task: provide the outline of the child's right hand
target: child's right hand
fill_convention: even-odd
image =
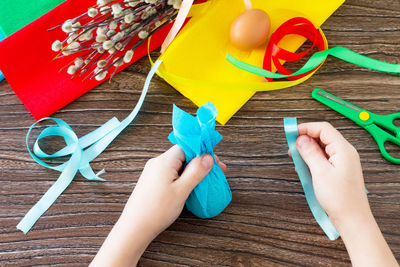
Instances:
[[[373,216],[367,199],[359,156],[357,151],[333,126],[325,122],[317,122],[315,123],[307,123],[298,125],[300,135],[297,140],[297,149],[309,168],[311,173],[316,197],[340,233],[350,256],[353,266],[398,266],[396,261],[381,232]]]
[[[332,221],[336,224],[345,223],[346,220],[352,220],[354,216],[359,215],[367,216],[370,212],[370,209],[365,189],[361,165],[358,153],[354,147],[330,124],[325,122],[299,124],[299,136],[297,140],[297,148],[300,154],[308,166],[312,175],[315,192],[318,200],[329,216]]]

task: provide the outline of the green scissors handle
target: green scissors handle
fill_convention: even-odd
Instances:
[[[394,123],[395,119],[400,119],[400,113],[395,113],[387,115],[379,115],[358,107],[335,96],[323,90],[317,88],[312,91],[312,97],[322,103],[333,109],[348,118],[352,120],[357,124],[367,130],[375,140],[383,157],[394,164],[400,164],[400,158],[396,158],[389,154],[385,147],[385,143],[390,142],[400,147],[400,127],[397,127]]]
[[[385,147],[385,143],[390,142],[398,146],[400,146],[400,139],[393,136],[389,134],[376,125],[372,124],[365,127],[364,127],[372,136],[375,140],[383,157],[389,161],[395,164],[400,164],[400,158],[396,158],[389,154]]]

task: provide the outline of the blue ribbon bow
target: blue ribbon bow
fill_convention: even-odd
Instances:
[[[36,162],[45,167],[61,172],[61,174],[56,181],[48,190],[37,203],[33,206],[19,223],[16,227],[26,234],[41,216],[55,201],[70,184],[78,171],[87,179],[91,180],[104,181],[99,175],[105,171],[103,170],[95,174],[89,163],[102,153],[108,146],[136,117],[144,101],[147,94],[149,85],[151,80],[162,61],[157,60],[148,74],[140,97],[136,105],[130,114],[121,122],[115,117],[114,117],[97,129],[79,139],[74,131],[67,123],[60,119],[50,118],[44,118],[35,123],[30,127],[26,137],[26,143],[29,153]],[[39,145],[39,140],[48,136],[62,136],[66,143],[66,146],[60,150],[52,154],[48,154],[42,151]],[[53,120],[58,126],[49,126],[41,132],[33,146],[33,151],[31,151],[28,143],[30,134],[35,125],[43,120]],[[70,159],[64,163],[57,166],[50,166],[39,158],[51,158],[71,155]]]

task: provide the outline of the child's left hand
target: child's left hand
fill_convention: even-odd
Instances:
[[[208,173],[211,169],[214,163],[213,158],[207,154],[193,159],[185,168],[181,175],[180,172],[185,161],[185,156],[182,150],[179,146],[175,145],[167,151],[159,156],[148,161],[139,179],[133,192],[128,201],[120,218],[110,233],[91,265],[94,266],[131,266],[135,265],[146,248],[155,237],[169,226],[177,219],[183,208],[186,200],[193,189]],[[226,165],[220,162],[216,156],[217,162],[224,172],[226,169]]]
[[[177,219],[183,208],[186,200],[193,189],[210,171],[214,163],[213,158],[207,154],[192,160],[180,174],[182,168],[185,161],[185,156],[182,150],[179,146],[175,145],[167,151],[159,156],[148,161],[124,210],[125,216],[130,217],[129,221],[135,221],[135,224],[143,224],[143,231],[148,232],[149,236],[153,239],[170,225]]]

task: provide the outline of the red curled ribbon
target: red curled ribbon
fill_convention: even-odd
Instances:
[[[282,66],[280,60],[293,62],[299,60],[305,56],[316,46],[320,52],[327,49],[322,33],[314,26],[312,22],[302,17],[295,17],[283,23],[271,36],[264,56],[263,67],[265,70],[272,71],[272,61],[278,73],[286,75],[294,73]],[[279,42],[287,35],[299,35],[304,37],[312,42],[312,46],[307,51],[299,53],[291,52],[279,47]],[[307,73],[285,78],[289,80],[296,80],[308,75],[309,74],[319,68],[322,63]],[[274,79],[266,78],[269,82]]]

